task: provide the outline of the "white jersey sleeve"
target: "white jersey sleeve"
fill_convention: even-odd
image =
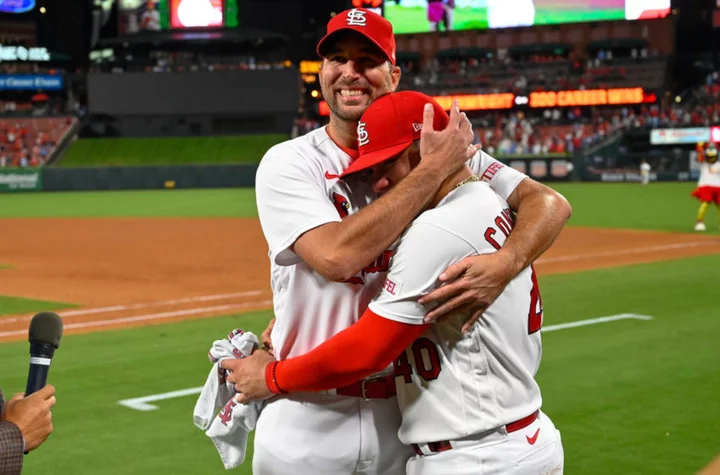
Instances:
[[[342,221],[337,210],[328,198],[323,171],[318,165],[307,159],[304,153],[298,148],[303,146],[302,142],[296,140],[277,145],[268,151],[259,165],[256,176],[256,199],[260,222],[269,246],[270,259],[277,264],[283,266],[295,264],[301,260],[290,248],[298,238],[307,231],[327,223]]]
[[[370,310],[385,318],[404,323],[420,325],[424,323],[423,319],[429,309],[417,302],[419,298],[438,287],[438,277],[448,267],[468,256],[482,252],[460,237],[442,228],[429,223],[414,223],[401,238],[392,259],[389,272],[381,291],[368,306]]]
[[[481,150],[473,156],[468,165],[473,171],[473,173],[479,176],[490,185],[491,189],[504,200],[507,201],[516,188],[527,176],[510,167],[505,165],[492,157]]]

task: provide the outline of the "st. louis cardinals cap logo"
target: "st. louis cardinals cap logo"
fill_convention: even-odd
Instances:
[[[359,122],[358,125],[357,130],[358,140],[359,146],[364,146],[368,144],[369,142],[369,136],[367,131],[365,130],[366,124],[365,122]]]
[[[351,9],[347,14],[347,26],[366,26],[367,19],[366,19],[364,11],[356,9]]]

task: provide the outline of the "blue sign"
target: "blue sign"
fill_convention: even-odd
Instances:
[[[62,76],[48,75],[0,75],[0,90],[62,90],[64,85]]]
[[[24,13],[32,10],[35,6],[35,0],[0,0],[0,12],[11,13]]]

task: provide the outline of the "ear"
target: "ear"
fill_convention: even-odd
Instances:
[[[399,84],[401,75],[401,68],[397,66],[392,66],[391,62],[390,64],[392,69],[391,70],[391,78],[392,90],[394,93]]]

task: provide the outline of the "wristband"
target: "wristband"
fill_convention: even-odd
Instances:
[[[266,366],[265,376],[266,384],[268,388],[272,393],[277,394],[285,394],[288,392],[285,391],[278,385],[276,377],[276,368],[279,363],[278,361],[274,361]]]

